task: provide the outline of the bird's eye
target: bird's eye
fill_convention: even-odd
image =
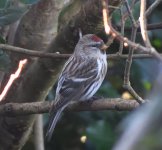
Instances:
[[[94,47],[100,48],[102,46],[103,42],[96,42],[91,46]]]
[[[91,46],[93,47],[97,47],[98,49],[99,45],[98,44],[94,44],[94,45]]]

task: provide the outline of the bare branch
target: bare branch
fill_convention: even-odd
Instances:
[[[66,58],[70,56],[69,54],[61,54],[61,55],[57,53],[50,53],[42,52],[41,50],[41,52],[34,50],[27,49],[13,46],[5,44],[0,44],[0,49],[2,49],[8,51],[12,51],[12,52],[24,54],[36,57],[41,57],[46,58],[44,57],[51,58]]]
[[[110,21],[108,12],[109,12],[108,8],[108,4],[107,1],[103,0],[102,2],[103,8],[103,18],[105,30],[106,34],[110,34],[120,41],[121,42],[123,42],[125,46],[130,46],[129,51],[128,59],[127,59],[126,63],[124,79],[124,88],[126,88],[136,99],[139,103],[140,103],[144,102],[140,96],[138,96],[138,95],[135,91],[131,86],[129,78],[131,65],[132,63],[132,58],[134,50],[136,47],[131,46],[132,43],[136,44],[135,41],[138,25],[138,24],[135,20],[132,13],[127,0],[125,0],[125,4],[129,15],[132,23],[133,24],[133,28],[131,37],[131,41],[124,37],[114,29],[111,25],[111,21]],[[137,45],[140,46],[142,45]],[[143,48],[145,48],[144,46]],[[148,51],[147,49],[146,51]]]
[[[147,47],[151,48],[151,45],[147,31],[147,25],[146,27],[147,22],[145,14],[146,6],[146,1],[145,0],[141,0],[140,14],[139,23],[140,21],[141,33],[142,37],[144,42],[146,46]]]
[[[162,0],[155,0],[155,2],[148,8],[146,12],[146,16],[148,17],[152,12],[159,4],[160,2],[161,4]]]
[[[123,7],[122,5],[120,9],[121,21],[121,27],[120,31],[123,36],[124,36],[125,22],[123,15]],[[124,42],[122,41],[120,41],[119,52],[118,50],[119,55],[121,55],[123,51]]]
[[[131,48],[129,50],[128,60],[127,58],[126,63],[124,75],[124,82],[123,87],[128,90],[137,101],[139,103],[143,103],[144,101],[136,92],[132,87],[131,85],[130,78],[130,71],[132,62],[132,58],[134,50],[135,49]],[[135,42],[136,35],[137,31],[137,28],[135,27],[133,27],[132,36],[131,35],[131,40]]]
[[[12,51],[12,52],[25,54],[33,57],[48,58],[54,58],[63,59],[68,58],[72,55],[70,54],[62,54],[54,53],[40,52],[33,50],[17,47],[5,44],[0,44],[0,49],[2,49],[8,51]],[[123,54],[124,55],[114,54],[108,54],[107,57],[109,59],[126,59],[128,56],[129,55]],[[134,53],[133,58],[149,58],[154,57],[148,54],[135,54]]]
[[[128,0],[125,0],[125,5],[127,9],[128,13],[128,17],[129,16],[131,21],[134,26],[137,26],[137,24],[135,20],[131,10],[129,6]]]
[[[126,63],[124,75],[124,82],[123,87],[127,90],[128,90],[131,95],[132,93],[132,96],[136,99],[138,103],[142,103],[144,102],[142,98],[138,95],[134,89],[132,88],[130,80],[130,73],[132,62],[132,57],[134,52],[134,48],[130,47],[129,48],[129,52],[128,57],[126,61]],[[130,19],[132,23],[131,41],[135,42],[136,38],[137,30],[138,26],[138,22],[135,19],[130,8],[129,4],[127,0],[125,0],[125,4],[128,12],[128,14],[130,17]]]
[[[44,150],[44,143],[43,128],[43,116],[42,115],[38,115],[35,122],[34,127],[34,140],[35,150]]]
[[[10,77],[1,94],[0,95],[0,101],[2,101],[4,99],[8,92],[13,83],[20,75],[22,71],[22,70],[27,62],[27,59],[23,59],[25,60],[20,60],[19,65],[15,73],[10,75]]]
[[[147,24],[147,30],[153,30],[162,29],[162,23],[155,23],[151,24]],[[125,27],[125,29],[124,30],[128,32],[129,32],[133,29],[130,27]],[[118,30],[121,30],[121,26],[116,26],[114,27]],[[138,26],[137,32],[141,32],[140,28]]]
[[[66,111],[97,111],[110,110],[125,111],[129,111],[139,106],[139,104],[134,100],[126,100],[119,98],[104,98],[106,99],[102,99],[90,101],[87,100],[87,101],[76,103],[69,105]],[[37,114],[44,113],[48,113],[52,105],[52,102],[44,101],[46,102],[41,102],[23,103],[7,103],[3,105],[0,105],[0,115],[7,116],[24,115]]]
[[[139,44],[137,44],[134,42],[133,42],[127,38],[122,36],[119,32],[114,29],[111,24],[110,19],[106,19],[104,21],[108,20],[107,21],[107,27],[105,26],[106,27],[104,28],[109,28],[110,31],[111,32],[106,34],[110,34],[116,38],[117,40],[122,41],[126,44],[124,45],[128,45],[130,46],[135,50],[141,51],[146,53],[149,54],[150,54],[159,60],[161,60],[162,62],[162,56],[158,55],[160,54],[154,49],[156,48],[150,47],[152,48],[145,47]],[[108,9],[108,6],[105,0],[102,0],[103,4],[103,9]],[[106,16],[109,18],[109,16],[108,11],[104,11],[108,14],[105,15]],[[104,18],[104,14],[103,17]]]

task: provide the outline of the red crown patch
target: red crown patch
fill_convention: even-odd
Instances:
[[[93,35],[91,39],[96,42],[100,42],[101,40],[101,38],[100,38],[95,35]]]

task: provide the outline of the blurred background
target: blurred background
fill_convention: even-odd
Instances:
[[[95,112],[87,112],[67,113],[63,115],[56,127],[54,135],[51,142],[47,147],[48,150],[56,149],[59,150],[106,150],[110,150],[119,136],[118,127],[121,122],[131,112],[103,111],[99,111]],[[157,60],[150,58],[142,58],[138,59],[133,59],[130,76],[132,86],[135,90],[141,97],[145,99],[149,94],[153,86],[155,80],[159,71],[158,64]],[[125,59],[117,59],[115,60],[108,60],[108,70],[107,75],[100,89],[97,93],[97,95],[110,98],[123,97],[128,96],[128,100],[132,98],[130,94],[122,87],[124,74],[125,64]],[[161,53],[162,51],[162,29],[157,29],[155,30],[150,30],[149,34],[152,45]],[[162,9],[162,5],[159,5],[148,19],[148,24],[158,23],[161,22]],[[119,43],[115,40],[106,53],[113,54],[119,51]],[[118,10],[113,15],[112,20],[113,24],[120,26],[120,15]],[[134,10],[134,16],[138,19],[140,6],[139,2]],[[136,40],[138,43],[142,43],[141,34],[142,33],[138,32]],[[47,98],[54,99],[54,95],[55,87]],[[129,28],[131,25],[129,19],[126,23],[126,28]],[[126,54],[128,53],[128,49],[124,49],[123,53]],[[130,31],[125,32],[127,36],[130,37]],[[43,121],[48,122],[46,115]],[[47,126],[45,122],[45,130]],[[150,1],[149,0],[150,4],[154,1]],[[102,37],[104,35],[98,34]]]
[[[64,113],[61,118],[56,127],[54,134],[50,143],[46,147],[47,150],[54,150],[52,149],[61,150],[107,150],[111,149],[117,139],[119,135],[118,131],[118,127],[120,123],[130,112],[124,111],[125,112],[109,111],[98,111],[96,112],[74,112]],[[158,68],[158,63],[155,59],[149,58],[139,58],[133,59],[133,64],[132,64],[130,77],[132,86],[135,90],[141,97],[145,99],[149,94],[153,87],[153,85],[159,71]],[[108,70],[107,75],[100,89],[97,93],[98,96],[112,98],[116,98],[120,97],[125,98],[126,94],[128,97],[128,101],[132,98],[130,94],[124,90],[123,86],[123,81],[125,65],[125,59],[115,59],[113,60],[108,60]],[[20,10],[12,10],[13,12],[11,17],[6,17],[6,21],[1,17],[5,14],[1,9],[8,7],[9,3],[7,3],[7,0],[0,0],[0,24],[6,24],[6,22],[12,21],[21,15],[27,8]],[[148,30],[152,45],[157,49],[160,54],[162,51],[162,29]],[[148,20],[148,24],[158,23],[161,22],[162,10],[162,5],[159,5],[149,17]],[[7,72],[7,70],[10,66],[10,60],[7,54],[0,50],[0,70]],[[107,53],[112,54],[117,53],[119,49],[119,43],[115,40],[110,47]],[[117,26],[120,26],[120,15],[119,11],[115,11],[112,18],[112,23]],[[26,144],[23,149],[24,150],[34,149],[33,140],[33,133],[29,140]],[[133,14],[137,20],[139,16],[139,10],[140,6],[137,1],[136,7],[133,10]],[[56,84],[49,94],[46,100],[54,100],[55,94]],[[46,131],[47,126],[48,122],[48,113],[43,116],[44,131]],[[30,5],[37,2],[39,0],[21,0],[21,2],[25,4]],[[142,43],[140,32],[139,31],[135,42]],[[6,39],[4,39],[2,34],[0,34],[0,43],[6,43]],[[130,28],[131,26],[129,18],[126,23],[126,28]],[[126,36],[130,37],[130,30],[126,30]],[[128,49],[124,48],[123,54],[128,54]],[[152,0],[148,0],[148,6],[154,1]],[[104,35],[101,33],[98,35],[104,39]]]

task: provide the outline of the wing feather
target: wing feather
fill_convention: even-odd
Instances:
[[[88,61],[88,62],[83,59],[80,59],[79,62],[74,58],[72,58],[70,62],[66,64],[62,73],[59,79],[57,92],[58,92],[57,94],[67,98],[68,96],[70,101],[73,97],[77,98],[81,98],[84,95],[85,91],[84,89],[87,89],[91,83],[92,81],[92,83],[98,80],[98,65],[95,59],[92,59]],[[73,64],[77,63],[78,65],[77,67]]]

